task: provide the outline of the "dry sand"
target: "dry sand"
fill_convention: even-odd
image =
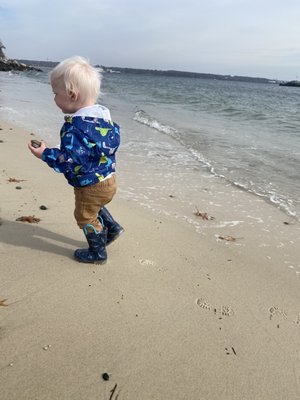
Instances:
[[[0,400],[110,400],[215,400],[295,400],[300,398],[300,305],[299,224],[271,206],[259,202],[251,224],[234,226],[218,225],[218,220],[202,221],[191,213],[191,219],[210,227],[201,235],[194,225],[144,208],[118,194],[109,208],[127,232],[108,248],[109,261],[103,266],[80,264],[73,260],[73,250],[86,245],[84,238],[73,219],[73,192],[64,179],[30,154],[25,144],[33,137],[30,133],[1,121],[1,227],[0,308]],[[15,221],[19,216],[34,215],[42,220],[37,224]],[[226,204],[222,209],[224,221],[233,219]],[[269,214],[267,227],[259,223],[266,209]],[[239,238],[232,242],[218,239],[217,234]],[[120,194],[127,180],[120,173]],[[104,381],[101,375],[109,373],[109,381]],[[9,178],[23,179],[21,182],[9,182]],[[41,205],[47,206],[47,210],[40,210]]]

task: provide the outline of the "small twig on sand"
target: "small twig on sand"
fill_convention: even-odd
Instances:
[[[116,383],[114,387],[111,391],[111,394],[109,400],[112,400],[113,398],[114,393],[117,387],[117,385]]]
[[[209,216],[208,215],[206,212],[200,212],[198,208],[195,206],[196,211],[195,209],[194,214],[194,215],[200,217],[204,220],[213,220],[214,218],[215,217]]]
[[[239,239],[243,239],[241,237],[239,238],[234,237],[229,235],[225,236],[219,235],[217,237],[222,240],[229,241],[233,242]]]

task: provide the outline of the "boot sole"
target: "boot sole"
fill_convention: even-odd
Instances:
[[[78,262],[85,264],[91,264],[102,265],[106,263],[108,261],[106,260],[97,260],[89,262],[90,261],[84,261],[75,257],[73,258]]]

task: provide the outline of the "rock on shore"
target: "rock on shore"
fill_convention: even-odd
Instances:
[[[14,70],[19,71],[26,71],[30,70],[37,71],[41,71],[40,69],[17,61],[18,60],[12,60],[5,58],[0,58],[0,71],[10,71]]]

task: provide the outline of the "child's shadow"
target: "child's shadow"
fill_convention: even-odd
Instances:
[[[82,247],[84,243],[48,230],[37,225],[27,223],[2,220],[2,223],[0,227],[0,241],[4,243],[18,247],[27,247],[31,249],[53,253],[73,258],[73,252],[75,248]],[[73,249],[69,249],[71,245]]]

